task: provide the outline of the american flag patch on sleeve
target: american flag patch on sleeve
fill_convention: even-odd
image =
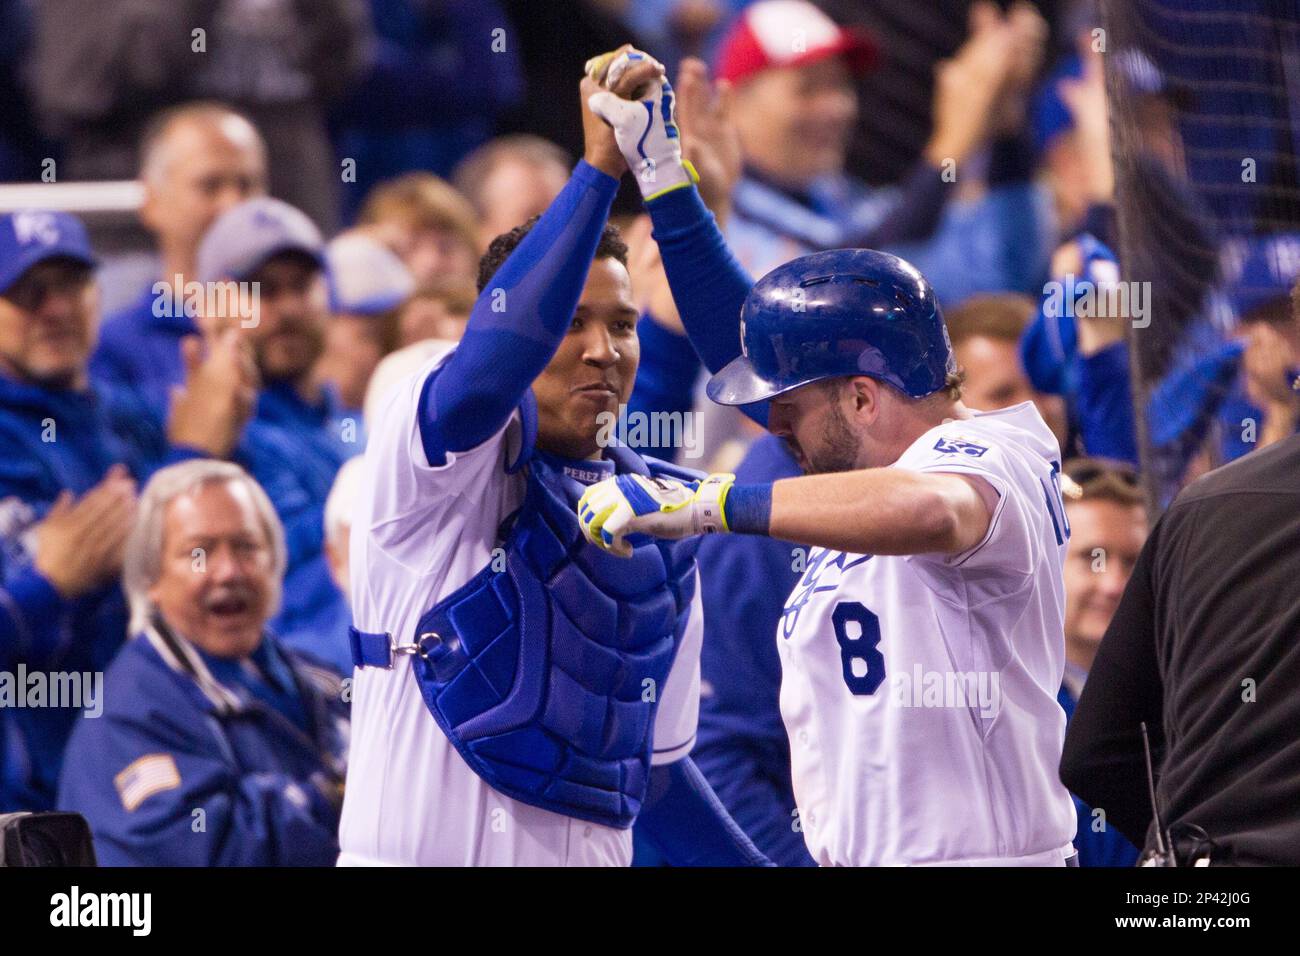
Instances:
[[[181,780],[176,763],[172,755],[165,753],[146,754],[134,761],[115,776],[114,782],[123,806],[128,813],[133,812],[149,796],[180,787]]]

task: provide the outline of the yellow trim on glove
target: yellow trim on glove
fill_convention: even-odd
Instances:
[[[687,171],[689,178],[689,182],[678,183],[644,197],[644,201],[648,202],[681,188],[687,188],[698,183],[700,179],[699,175],[690,161],[683,159],[682,164],[683,168]]]

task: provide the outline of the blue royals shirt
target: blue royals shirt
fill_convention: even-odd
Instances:
[[[80,496],[98,483],[113,464],[124,463],[138,481],[144,481],[154,468],[187,455],[140,440],[139,424],[147,417],[130,395],[99,385],[87,390],[55,389],[21,383],[0,374],[0,524],[0,547],[4,552],[4,591],[30,591],[34,575],[29,532],[65,488]],[[114,583],[67,602],[47,590],[45,598],[52,610],[39,629],[16,646],[0,651],[0,656],[33,670],[84,673],[104,670],[126,638],[126,604],[120,588]],[[62,707],[0,707],[0,811],[51,809],[65,742],[79,710]]]
[[[155,302],[159,301],[151,285],[130,306],[106,318],[101,327],[98,346],[91,362],[91,374],[97,380],[115,387],[133,390],[150,408],[159,421],[164,421],[171,388],[183,382],[185,373],[179,344],[185,336],[199,333],[193,320],[180,309],[158,310],[165,314],[155,314]]]

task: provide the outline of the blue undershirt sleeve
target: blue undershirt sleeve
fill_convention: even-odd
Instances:
[[[479,294],[460,344],[445,364],[432,374],[422,393],[418,418],[422,443],[430,465],[444,464],[446,452],[469,451],[499,431],[553,356],[570,325],[618,185],[616,180],[581,160],[564,189]]]
[[[741,308],[753,284],[752,278],[730,251],[712,213],[704,206],[696,187],[673,190],[647,203],[654,227],[653,235],[657,243],[672,292],[690,341],[711,373],[715,373],[741,354],[739,323]],[[765,427],[767,419],[766,402],[741,407],[746,414]]]

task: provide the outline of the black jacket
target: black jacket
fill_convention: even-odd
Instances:
[[[1184,490],[1154,528],[1102,643],[1066,738],[1061,771],[1063,782],[1137,844],[1155,845],[1139,725],[1147,722],[1156,770],[1156,801],[1183,864],[1205,837],[1213,843],[1212,863],[1300,865],[1300,435],[1213,471]]]

